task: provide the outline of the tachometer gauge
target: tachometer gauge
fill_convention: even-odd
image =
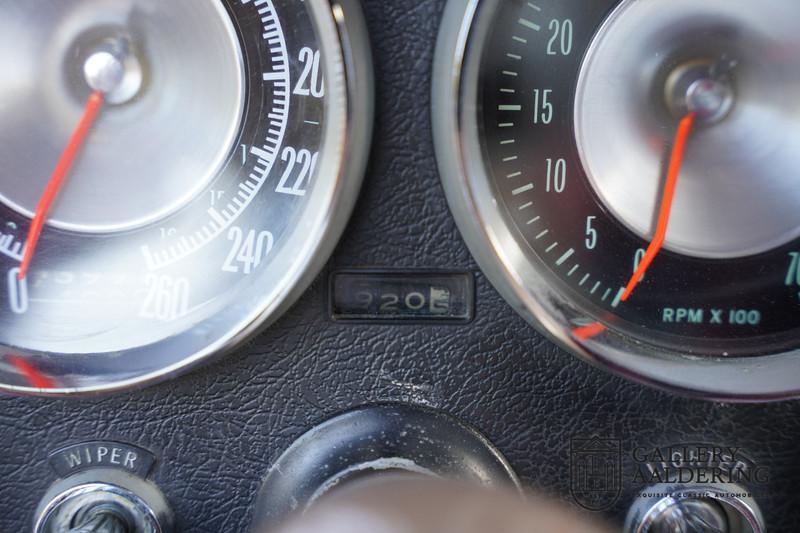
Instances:
[[[796,396],[800,390],[800,79],[800,3],[788,0],[533,0],[451,0],[437,56],[434,97],[437,150],[448,198],[469,246],[496,286],[522,314],[573,352],[633,378],[675,390],[734,400],[761,400]]]
[[[69,2],[1,2],[0,7],[0,239],[0,388],[18,393],[65,394],[117,390],[165,378],[228,349],[277,316],[296,299],[327,260],[353,206],[366,160],[372,113],[368,44],[358,4],[347,0],[119,0],[104,2],[82,0]]]

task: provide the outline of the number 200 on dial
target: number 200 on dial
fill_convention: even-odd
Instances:
[[[357,79],[362,89],[370,84],[368,72],[344,72],[342,43],[335,28],[328,1],[298,3],[290,0],[181,0],[157,3],[129,0],[92,11],[90,2],[60,3],[47,18],[26,4],[0,7],[0,45],[16,49],[4,25],[27,28],[32,40],[41,44],[21,52],[32,65],[59,58],[59,76],[33,69],[25,81],[31,88],[13,111],[16,127],[25,131],[0,148],[0,386],[10,391],[58,394],[118,389],[163,378],[230,347],[285,308],[323,264],[347,218],[360,180],[366,146],[351,143],[347,157],[340,148],[350,131],[369,132],[368,104],[350,101]],[[344,1],[345,26],[361,59],[365,41],[356,5]],[[72,156],[52,206],[43,206],[59,168]],[[93,110],[91,126],[82,131],[90,104],[99,94],[103,102]],[[60,31],[68,37],[55,45],[44,37]],[[82,142],[77,151],[69,139],[80,132]],[[35,233],[37,216],[45,222],[40,234]],[[349,106],[364,106],[356,120]],[[40,149],[28,149],[33,138]]]

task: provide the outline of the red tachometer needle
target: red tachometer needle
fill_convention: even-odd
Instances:
[[[671,156],[655,235],[637,269],[631,278],[620,300],[627,301],[663,247],[665,241],[672,212],[672,208],[678,181],[687,145],[696,120],[696,113],[692,112],[681,120],[676,135]]]
[[[689,138],[696,122],[696,113],[692,112],[682,119],[678,128],[670,160],[666,182],[660,209],[656,233],[637,269],[631,278],[620,300],[627,301],[663,247],[666,237],[679,176]],[[572,332],[575,337],[584,341],[594,337],[606,331],[608,327],[598,322],[589,325],[576,328]]]
[[[89,97],[82,117],[62,155],[39,202],[27,236],[23,257],[19,270],[18,279],[21,280],[25,278],[36,250],[38,242],[50,211],[75,160],[84,144],[93,125],[104,103],[104,97],[102,91],[96,91]]]

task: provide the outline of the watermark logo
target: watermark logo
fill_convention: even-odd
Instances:
[[[587,439],[581,439],[577,438],[570,441],[570,488],[572,496],[577,503],[584,508],[591,511],[603,511],[613,506],[620,497],[622,490],[622,448],[620,439],[603,439],[595,436]]]
[[[634,447],[631,454],[635,468],[631,482],[635,485],[660,484],[666,483],[679,484],[723,484],[730,483],[751,486],[764,486],[770,482],[770,470],[768,466],[758,465],[739,447],[723,446],[701,443],[689,443],[662,447],[652,447],[638,446]]]
[[[695,487],[725,487],[729,485],[743,487],[750,494],[761,491],[769,485],[771,474],[769,466],[757,464],[742,448],[703,443],[689,443],[664,446],[631,446],[630,451],[624,453],[621,439],[594,437],[574,438],[570,440],[570,491],[575,502],[585,509],[596,512],[610,509],[620,498],[624,489],[628,488],[640,491],[663,486],[680,486],[692,491]],[[645,492],[638,497],[645,497]]]

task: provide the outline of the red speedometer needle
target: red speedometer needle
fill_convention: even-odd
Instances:
[[[655,235],[637,269],[631,278],[620,300],[626,302],[664,246],[665,241],[672,212],[672,208],[678,181],[687,145],[696,120],[696,113],[692,112],[681,120],[676,135],[671,156]]]
[[[104,103],[104,97],[102,91],[96,91],[88,99],[83,115],[59,160],[38,205],[27,236],[23,257],[19,270],[18,279],[21,280],[25,278],[36,250],[43,229],[50,211],[75,160],[84,144],[93,125]]]

